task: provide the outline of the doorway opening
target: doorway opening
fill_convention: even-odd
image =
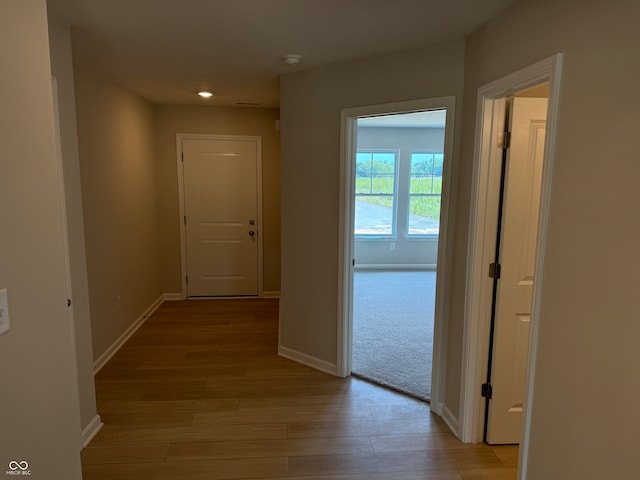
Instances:
[[[444,159],[445,109],[357,118],[355,169],[354,268],[352,374],[426,401],[430,398],[437,256]]]
[[[500,290],[494,290],[494,276],[499,275],[505,281],[504,271],[496,260],[502,258],[497,240],[505,236],[506,224],[498,237],[499,212],[501,175],[503,164],[503,152],[499,141],[505,126],[507,98],[541,85],[547,89],[546,119],[529,121],[527,153],[541,156],[542,162],[537,173],[525,172],[524,177],[533,186],[535,175],[539,175],[537,190],[539,195],[537,217],[520,212],[516,217],[527,220],[520,226],[520,236],[534,247],[521,250],[527,252],[518,259],[520,279],[514,283],[527,286],[530,291],[530,299],[524,301],[527,307],[515,306],[510,325],[519,325],[511,333],[525,334],[519,343],[527,345],[526,353],[510,360],[511,373],[524,370],[522,383],[516,388],[513,381],[506,389],[517,392],[510,397],[512,412],[520,415],[517,439],[520,444],[518,467],[520,472],[526,471],[531,423],[531,402],[533,395],[536,360],[539,312],[549,209],[562,59],[562,54],[557,54],[485,86],[479,89],[476,146],[471,204],[469,248],[467,263],[467,285],[463,339],[463,356],[459,427],[458,436],[465,443],[483,442],[485,422],[485,395],[496,396],[496,389],[505,390],[504,386],[487,385],[490,338],[494,336],[491,325],[494,291],[496,291],[496,314],[501,307],[499,303]],[[494,355],[497,351],[503,335],[498,332],[494,339]],[[520,397],[521,402],[512,402],[516,395]],[[492,358],[495,379],[496,362]],[[535,203],[529,199],[528,205]]]
[[[438,409],[438,377],[442,346],[443,290],[441,286],[444,268],[454,98],[443,98],[343,110],[343,140],[341,210],[341,261],[339,295],[340,311],[338,339],[339,375],[346,376],[353,374],[430,402],[433,411]]]

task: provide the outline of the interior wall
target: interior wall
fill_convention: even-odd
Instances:
[[[91,327],[88,287],[80,172],[77,139],[77,129],[70,32],[69,27],[53,18],[49,18],[49,32],[51,67],[52,73],[57,79],[58,104],[60,127],[62,158],[64,174],[64,186],[72,285],[71,294],[75,331],[80,401],[80,417],[83,430],[94,422],[97,414],[96,406]]]
[[[7,288],[11,330],[0,337],[0,470],[4,473],[11,461],[28,462],[32,479],[80,479],[80,424],[74,330],[66,303],[67,296],[61,192],[55,138],[46,9],[45,0],[8,0],[0,4],[0,51],[0,78],[0,142],[3,152],[0,162],[0,222],[3,231],[0,235],[0,289]]]
[[[445,96],[455,96],[457,106],[461,105],[464,68],[464,44],[460,42],[413,50],[285,75],[281,79],[282,169],[282,292],[280,308],[281,347],[328,365],[335,365],[337,357],[337,302],[339,219],[341,110],[345,108]]]
[[[621,1],[610,2],[565,0],[550,2],[522,0],[467,40],[463,150],[458,178],[457,242],[454,254],[456,261],[452,321],[462,322],[471,176],[475,131],[476,96],[478,87],[558,52],[564,52],[564,62],[544,274],[540,320],[528,467],[525,473],[528,480],[559,478],[601,479],[606,478],[631,479],[637,476],[635,448],[640,417],[636,399],[640,396],[640,364],[637,281],[640,264],[640,230],[637,207],[640,203],[637,126],[640,122],[640,99],[632,94],[640,83],[640,65],[638,59],[640,3]]]
[[[155,110],[155,145],[157,154],[160,251],[162,275],[162,286],[164,293],[181,293],[181,271],[180,228],[182,224],[179,212],[177,156],[176,147],[176,134],[243,135],[262,137],[263,187],[263,225],[259,228],[263,238],[263,287],[266,295],[279,295],[280,289],[280,135],[275,126],[280,114],[278,109],[239,108],[192,106],[156,105]]]
[[[78,134],[85,230],[94,359],[100,358],[142,315],[161,296],[156,197],[156,164],[154,154],[154,117],[153,106],[127,90],[86,68],[81,59],[74,57]]]
[[[410,236],[406,235],[407,221],[399,212],[407,212],[409,202],[408,189],[409,182],[405,179],[410,175],[411,153],[418,151],[444,151],[444,128],[416,128],[358,127],[357,138],[358,149],[369,150],[394,150],[398,152],[397,161],[400,165],[397,176],[406,181],[407,191],[401,190],[398,181],[397,200],[397,230],[394,236],[363,236],[356,235],[354,243],[355,264],[356,268],[363,268],[374,266],[378,268],[410,268],[414,266],[435,269],[437,262],[438,236]]]

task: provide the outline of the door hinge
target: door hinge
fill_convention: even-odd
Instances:
[[[499,132],[498,135],[498,147],[502,149],[508,149],[510,146],[511,136],[511,132],[507,131],[503,131],[505,132]]]
[[[183,218],[184,225],[188,224],[187,223],[187,219],[186,214]]]
[[[355,259],[352,259],[352,266],[355,266]]]
[[[185,153],[181,152],[181,161],[184,162],[184,154]]]
[[[481,396],[485,398],[490,399],[492,398],[492,388],[491,384],[487,383],[486,383],[482,385],[481,390]]]
[[[498,279],[500,278],[501,270],[501,265],[497,263],[491,263],[489,267],[489,277],[491,278]]]

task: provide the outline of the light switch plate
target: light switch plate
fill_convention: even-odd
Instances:
[[[9,317],[8,303],[7,294],[7,289],[5,288],[0,290],[0,336],[9,331],[10,326]]]

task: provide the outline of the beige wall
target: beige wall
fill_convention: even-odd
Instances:
[[[564,56],[557,143],[541,309],[540,332],[532,412],[533,416],[527,480],[561,479],[637,479],[637,431],[640,421],[637,399],[640,395],[640,332],[638,290],[640,227],[638,208],[640,201],[637,129],[640,124],[640,99],[633,94],[640,83],[640,28],[640,3],[633,1],[546,1],[524,0],[467,39],[465,119],[459,185],[455,257],[459,259],[455,273],[453,305],[459,305],[451,319],[461,323],[464,294],[464,273],[475,121],[475,97],[479,86],[561,51]]]
[[[419,49],[286,75],[281,80],[282,152],[282,256],[281,346],[331,364],[336,364],[338,252],[338,211],[340,180],[340,111],[344,108],[454,95],[460,103],[463,85],[464,46],[462,42]]]
[[[0,163],[0,226],[0,288],[8,288],[11,330],[0,338],[0,472],[7,470],[10,461],[28,461],[34,479],[80,479],[80,426],[76,361],[74,350],[74,330],[66,304],[67,295],[61,196],[55,145],[46,10],[45,0],[10,0],[0,3],[0,45],[0,63],[3,72],[0,76],[0,144],[3,148]]]
[[[62,157],[64,173],[64,184],[72,283],[71,297],[74,318],[80,401],[80,416],[83,430],[96,419],[96,406],[90,314],[84,232],[84,227],[78,151],[74,85],[70,33],[69,28],[49,17],[49,36],[52,74],[57,78],[57,87]]]
[[[191,134],[242,135],[258,136],[262,137],[263,163],[263,224],[261,228],[264,245],[264,264],[263,279],[265,292],[275,294],[280,292],[280,144],[279,133],[276,129],[276,121],[279,117],[279,111],[275,109],[233,108],[160,105],[155,107],[156,135],[155,139],[158,174],[158,215],[162,276],[162,286],[164,293],[181,293],[181,281],[180,221],[179,212],[176,139],[176,133]]]
[[[87,259],[94,358],[98,358],[161,296],[156,199],[156,168],[154,154],[154,117],[153,106],[121,87],[83,67],[82,59],[74,58],[78,131]]]

